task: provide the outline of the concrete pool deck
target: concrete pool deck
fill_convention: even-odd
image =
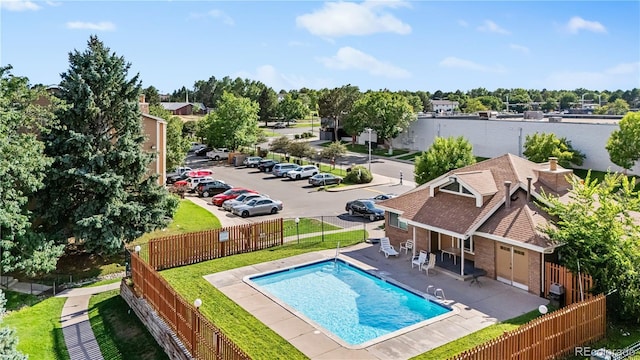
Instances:
[[[442,302],[455,309],[455,314],[360,349],[347,348],[243,281],[244,277],[312,262],[335,258],[335,249],[310,253],[208,275],[203,277],[219,290],[285,339],[311,359],[407,359],[428,351],[500,321],[510,319],[535,309],[548,301],[527,292],[491,279],[481,278],[481,286],[458,280],[437,270],[428,276],[412,267],[408,255],[385,258],[376,245],[364,243],[340,250],[341,258],[385,279],[401,283],[405,287],[424,294],[428,285],[443,289],[446,299]]]

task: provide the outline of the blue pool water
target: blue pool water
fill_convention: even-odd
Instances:
[[[276,297],[305,316],[351,345],[358,345],[382,336],[451,311],[450,309],[378,278],[340,260],[336,261],[331,260],[255,277],[249,279],[265,291]]]

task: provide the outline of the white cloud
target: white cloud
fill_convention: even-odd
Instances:
[[[596,21],[589,21],[585,20],[578,16],[574,16],[567,22],[566,28],[569,32],[576,35],[579,31],[584,30],[599,33],[606,33],[607,31],[605,27],[600,23]]]
[[[469,60],[462,59],[455,57],[447,57],[440,61],[439,65],[442,67],[462,69],[476,71],[480,72],[501,73],[507,72],[503,66],[498,66],[492,67],[476,63]]]
[[[457,21],[458,25],[462,27],[467,27],[470,25],[464,20],[461,19]]]
[[[482,25],[477,28],[479,31],[495,33],[502,34],[510,34],[510,32],[505,29],[502,28],[494,22],[490,20],[485,20]]]
[[[229,15],[222,11],[218,9],[213,9],[204,13],[192,13],[189,15],[193,18],[204,18],[209,17],[220,21],[224,24],[230,26],[235,25],[235,21]]]
[[[220,10],[216,9],[209,11],[207,14],[211,17],[215,19],[221,20],[225,25],[229,25],[231,26],[235,24],[234,20],[228,15],[224,12]]]
[[[294,89],[299,89],[304,87],[321,89],[322,88],[329,88],[333,87],[332,82],[325,79],[310,79],[300,76],[280,73],[273,65],[261,65],[254,72],[246,71],[240,71],[232,75],[232,78],[240,77],[241,78],[247,78],[259,81],[263,83],[277,91],[281,89],[289,90]]]
[[[24,11],[35,11],[41,9],[39,5],[34,2],[27,0],[0,0],[0,8],[9,11],[17,11],[15,12]]]
[[[389,78],[405,78],[410,77],[411,74],[406,70],[393,65],[379,60],[370,55],[350,47],[341,47],[335,55],[329,58],[320,58],[319,61],[327,67],[332,69],[347,70],[353,69],[366,71],[375,76],[381,76]]]
[[[67,22],[66,27],[69,29],[86,29],[100,31],[113,31],[117,28],[113,23],[105,21],[105,22],[94,23],[88,22],[74,21],[76,22]]]
[[[605,69],[604,73],[610,75],[623,75],[632,74],[640,72],[640,62],[633,62],[631,63],[625,63],[619,64],[607,69]]]
[[[513,50],[521,52],[525,54],[529,54],[530,51],[528,47],[522,45],[514,44],[510,44],[509,47]]]
[[[592,71],[574,72],[568,71],[552,73],[540,82],[541,86],[544,86],[550,89],[574,89],[578,88],[615,90],[621,88],[632,88],[637,87],[637,79],[640,78],[640,62],[634,62],[630,63],[621,63],[599,71]]]
[[[377,33],[386,33],[409,34],[412,27],[385,11],[388,8],[393,8],[409,6],[409,3],[402,1],[377,1],[373,0],[359,3],[347,2],[326,2],[323,8],[312,13],[301,15],[296,18],[296,24],[313,34],[318,36],[331,38],[352,35],[367,35]]]

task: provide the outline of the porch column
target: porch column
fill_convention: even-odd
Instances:
[[[458,238],[459,246],[461,253],[461,259],[460,264],[461,262],[460,269],[460,275],[463,276],[464,276],[464,240],[460,238]]]
[[[415,258],[416,249],[417,245],[416,236],[416,227],[414,226],[412,226],[412,239],[413,243],[412,252],[412,257],[411,259]]]

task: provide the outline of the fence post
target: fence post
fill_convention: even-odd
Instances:
[[[366,227],[366,222],[363,222],[363,237],[362,241],[365,242],[366,240],[366,232],[367,234]]]
[[[323,243],[324,241],[324,216],[321,216],[321,237]]]

